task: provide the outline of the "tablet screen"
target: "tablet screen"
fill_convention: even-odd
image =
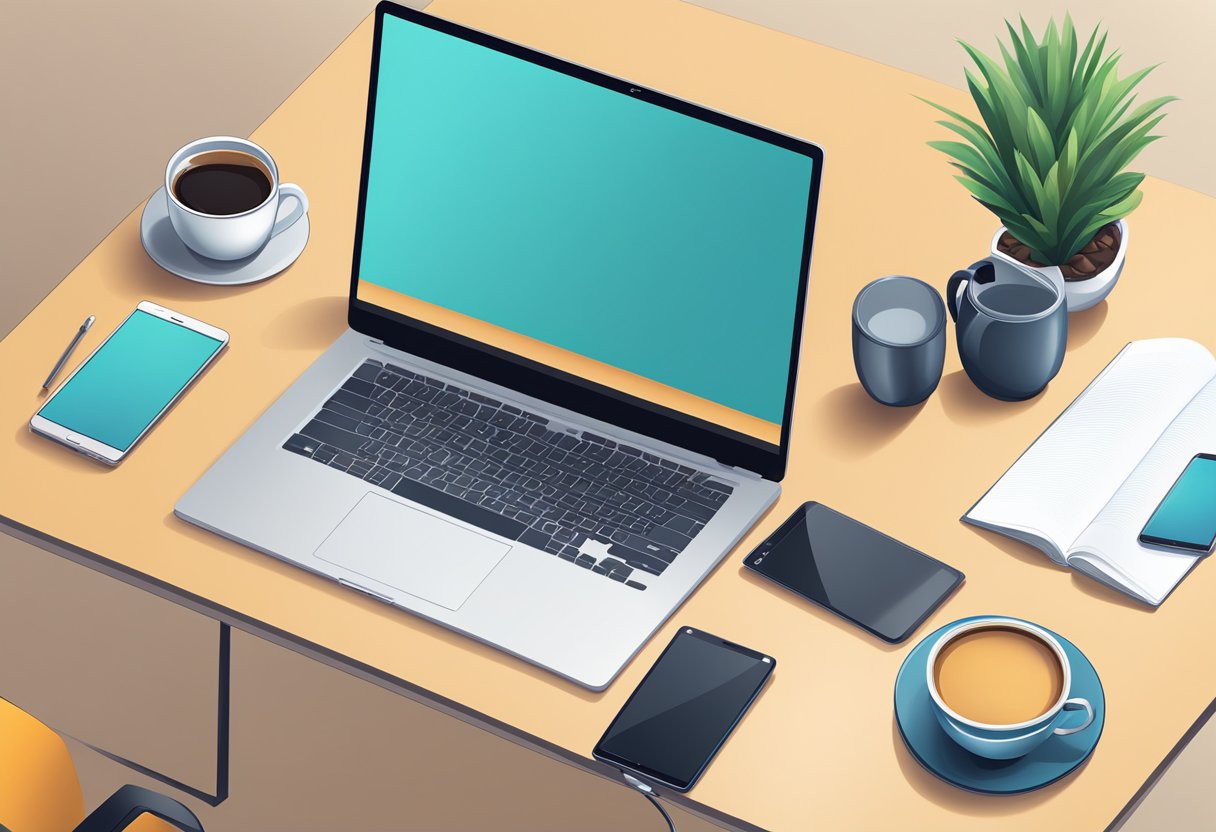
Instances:
[[[962,579],[961,573],[904,544],[823,505],[810,502],[747,559],[748,566],[800,595],[845,617],[889,641],[899,641],[907,637]]]

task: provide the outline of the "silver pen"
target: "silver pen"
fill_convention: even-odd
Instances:
[[[61,356],[52,369],[42,386],[42,390],[48,390],[51,384],[59,372],[68,360],[78,345],[95,321],[95,316],[90,315],[81,325]]]

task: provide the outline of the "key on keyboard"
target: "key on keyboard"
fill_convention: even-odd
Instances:
[[[592,433],[550,429],[549,420],[502,401],[389,364],[367,359],[283,447],[488,531],[527,544],[634,589],[647,588],[638,578],[661,575],[732,494],[732,487],[690,467]],[[607,545],[607,555],[599,558],[581,551],[582,544],[594,540]]]

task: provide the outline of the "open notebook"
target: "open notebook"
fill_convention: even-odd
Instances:
[[[1196,555],[1143,545],[1137,537],[1152,513],[1195,453],[1216,452],[1216,358],[1203,346],[1188,339],[1165,338],[1130,342],[967,513],[962,520],[1033,545],[1055,560],[1150,605],[1159,605],[1200,558]]]

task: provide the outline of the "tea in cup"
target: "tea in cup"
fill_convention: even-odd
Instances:
[[[978,756],[1000,760],[1022,757],[1053,736],[1072,734],[1085,729],[1094,721],[1094,709],[1086,698],[1069,698],[1072,675],[1068,657],[1056,639],[1040,627],[1017,619],[991,617],[964,623],[943,633],[930,651],[927,667],[927,683],[935,715],[944,731],[959,745]],[[1085,711],[1084,719],[1078,724],[1062,727],[1074,713]]]

